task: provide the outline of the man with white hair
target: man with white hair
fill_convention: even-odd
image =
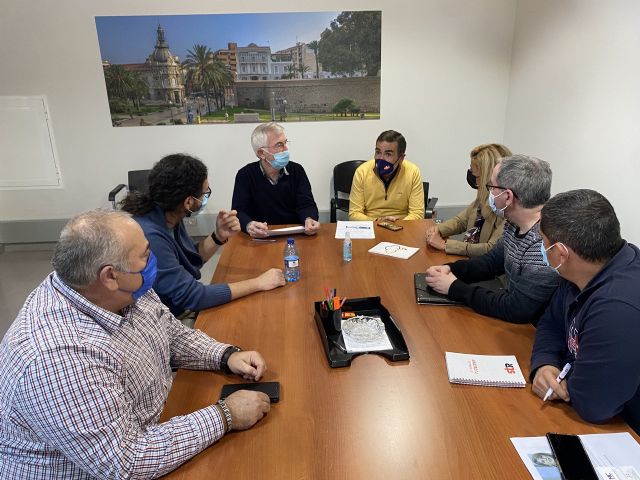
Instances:
[[[164,475],[212,444],[229,431],[249,429],[270,410],[269,398],[261,392],[239,391],[222,400],[191,413],[158,422],[172,383],[171,367],[223,371],[237,374],[248,380],[260,380],[267,367],[260,353],[218,342],[200,331],[187,328],[174,317],[151,288],[156,275],[156,261],[141,228],[127,213],[97,210],[74,217],[64,228],[52,259],[54,270],[30,295],[0,345],[0,479],[26,479],[154,478]]]
[[[250,163],[239,170],[236,176],[231,208],[236,210],[241,224],[241,229],[252,237],[259,238],[268,236],[268,224],[303,224],[307,235],[316,234],[320,227],[318,209],[313,197],[310,183],[304,169],[300,164],[290,161],[289,143],[282,126],[273,121],[254,128],[251,139],[252,147],[259,161]]]

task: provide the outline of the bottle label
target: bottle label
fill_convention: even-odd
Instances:
[[[294,268],[299,266],[299,261],[298,259],[294,259],[292,260],[288,260],[286,261],[288,269],[289,268]]]

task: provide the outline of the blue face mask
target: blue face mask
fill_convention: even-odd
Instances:
[[[392,174],[395,169],[397,163],[395,164],[388,162],[382,159],[377,159],[375,160],[376,164],[376,167],[377,173],[381,176]]]
[[[204,210],[208,202],[208,196],[204,195],[202,200],[199,199],[195,197],[192,197],[201,202],[201,206],[198,210],[194,211],[189,210],[187,209],[189,214],[188,215],[189,217],[198,215],[199,214]]]
[[[506,205],[503,209],[498,209],[495,204],[495,199],[506,192],[506,190],[505,190],[497,196],[494,196],[492,192],[489,192],[489,205],[491,209],[496,215],[500,217],[504,217],[504,211],[507,207]]]
[[[128,293],[132,294],[134,301],[135,301],[142,296],[151,289],[156,278],[157,272],[157,260],[154,254],[150,251],[149,257],[146,265],[143,270],[136,272],[126,272],[133,274],[139,274],[142,276],[143,282],[141,286],[136,290]]]
[[[289,150],[284,151],[273,154],[273,160],[270,162],[273,168],[277,170],[281,170],[282,168],[286,167],[289,162],[290,157]]]
[[[545,265],[555,269],[557,271],[562,265],[562,263],[555,267],[551,267],[551,266],[548,259],[547,252],[549,250],[553,248],[558,244],[557,242],[550,246],[550,247],[546,249],[544,248],[544,244],[542,241],[540,245],[540,250],[543,258],[543,262]]]

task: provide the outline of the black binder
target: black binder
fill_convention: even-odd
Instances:
[[[427,273],[414,273],[414,285],[417,304],[442,305],[463,305],[463,303],[452,299],[445,295],[437,292],[427,285],[425,278]],[[473,283],[471,284],[474,285],[484,287],[497,293],[505,291],[500,278],[495,278],[489,280]]]

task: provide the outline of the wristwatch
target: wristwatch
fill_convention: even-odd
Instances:
[[[228,361],[231,355],[234,353],[242,351],[242,348],[232,345],[231,344],[224,352],[220,361],[220,369],[228,374],[234,373],[228,368]]]
[[[226,424],[226,429],[225,433],[231,431],[232,427],[232,417],[229,409],[224,400],[221,399],[217,401],[217,404],[222,412],[222,415],[223,413]]]
[[[216,234],[215,230],[214,230],[211,235],[210,235],[215,244],[221,246],[227,243],[228,241],[228,237],[227,239],[223,241],[219,240]]]

